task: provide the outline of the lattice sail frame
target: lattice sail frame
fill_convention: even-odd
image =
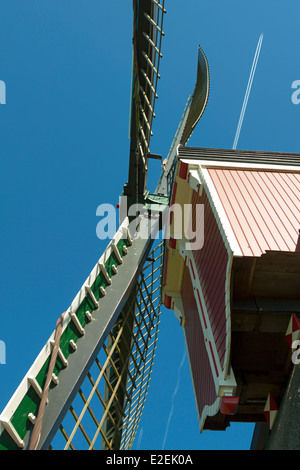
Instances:
[[[44,443],[34,444],[46,449],[49,444],[49,437],[57,427],[68,406],[72,417],[76,419],[78,429],[83,428],[80,417],[76,415],[75,407],[69,403],[76,392],[85,401],[85,395],[81,386],[79,394],[78,387],[85,375],[92,384],[93,376],[87,370],[86,360],[89,365],[95,353],[85,343],[84,350],[80,354],[83,358],[78,366],[78,373],[74,365],[71,373],[72,356],[77,349],[77,339],[82,344],[85,332],[90,330],[94,315],[97,315],[98,305],[103,303],[102,297],[115,274],[112,268],[116,268],[122,260],[123,250],[128,248],[128,243],[116,238],[106,251],[103,258],[98,263],[68,310],[60,317],[62,330],[52,376],[48,378],[47,373],[55,347],[55,331],[50,338],[0,416],[0,448],[28,448],[28,436],[32,435],[32,426],[36,428],[37,421],[42,421],[44,429],[47,428],[47,437],[37,438]],[[134,187],[134,191],[128,193],[135,196],[144,192],[148,167],[147,162],[150,150],[150,138],[152,134],[152,121],[155,116],[154,109],[157,92],[157,84],[159,77],[159,64],[161,57],[161,44],[163,33],[164,0],[133,0],[134,20],[133,48],[134,52],[132,109],[131,118],[131,148],[134,154],[129,177]],[[105,392],[102,398],[106,404],[117,400],[130,408],[129,417],[133,413],[128,394],[124,389],[126,373],[124,363],[124,371],[115,366],[121,359],[115,360],[116,352],[115,339],[110,335],[106,347],[108,352],[113,348],[114,354],[109,355],[109,361],[105,363],[108,368]],[[101,428],[97,428],[103,439],[103,448],[114,448],[120,444],[120,431],[116,432],[112,443],[104,438],[109,435],[111,427],[124,427],[127,436],[132,436],[128,430],[132,423],[125,424],[126,411],[122,413],[122,420],[109,411],[99,421],[93,421],[104,425],[105,431],[100,432]],[[139,245],[133,267],[123,277],[124,281],[119,283],[119,290],[106,312],[112,311],[115,318],[118,305],[126,296],[121,288],[129,290],[125,279],[128,273],[134,280],[142,266],[143,253],[149,249],[149,242]],[[147,321],[143,318],[144,328],[148,330],[151,323],[156,330],[154,319],[148,312],[150,307],[143,296],[143,290],[138,282],[136,289],[136,313],[138,318],[141,304],[145,306],[150,322],[147,328]],[[39,415],[46,385],[49,386],[49,404],[45,408],[45,416],[40,420]],[[107,314],[105,320],[101,320],[103,338],[110,330],[117,331]],[[113,393],[110,382],[115,372],[121,376],[119,387],[123,392]],[[60,411],[53,410],[53,397],[57,395],[60,401],[56,408]],[[147,357],[151,357],[151,334],[146,344],[149,349]],[[139,328],[131,313],[132,328]],[[132,347],[140,351],[140,345],[132,340]],[[146,377],[144,369],[138,364],[137,372],[144,371],[142,376]],[[121,444],[126,449],[132,439]],[[124,348],[125,334],[120,348]],[[140,352],[141,357],[145,358],[146,352]],[[50,424],[44,425],[50,415]],[[93,341],[96,346],[98,339],[94,337]],[[56,393],[55,388],[65,390]],[[94,286],[97,292],[97,298],[95,298]],[[135,163],[138,156],[138,169]],[[86,410],[90,409],[87,401]],[[137,377],[133,385],[136,387]],[[139,401],[138,411],[141,406]],[[146,291],[151,287],[147,286]],[[128,375],[130,381],[130,371]]]
[[[152,371],[159,329],[161,298],[161,286],[163,255],[163,242],[159,242],[149,255],[132,293],[89,372],[57,433],[51,444],[50,449],[86,449],[127,450],[131,449],[138,427],[147,394]]]
[[[138,243],[133,256],[127,240],[119,235],[125,227],[121,226],[114,239],[102,256],[71,306],[64,315],[62,337],[54,372],[50,378],[50,399],[45,409],[48,420],[40,448],[74,448],[131,449],[145,401],[151,373],[156,345],[160,311],[161,270],[163,261],[163,243],[158,244],[150,264],[143,264],[153,242]],[[150,153],[150,141],[159,74],[159,64],[161,57],[161,41],[163,34],[164,0],[133,0],[134,14],[134,51],[129,178],[123,192],[138,202],[140,194],[145,204],[145,191]],[[49,359],[54,348],[54,333],[49,340],[0,416],[0,449],[28,448],[28,437],[37,419],[36,413],[40,405]],[[154,193],[148,201],[149,208],[169,203],[160,196],[169,197],[172,183],[172,174],[177,154],[177,145],[188,139],[206,107],[209,89],[209,78],[208,65],[203,51],[199,48],[197,81],[194,92],[189,98],[161,177]],[[122,257],[128,249],[130,261],[121,276],[116,276],[117,294],[107,302],[102,298],[123,261]],[[106,306],[99,317],[101,338],[89,333],[92,338],[92,348],[82,337],[84,329],[91,331],[91,322],[98,311],[98,303]],[[68,364],[68,355],[77,350],[77,339],[81,350],[79,361]],[[88,310],[81,308],[81,304],[88,299]],[[127,301],[119,312],[119,304]],[[56,432],[59,427],[61,433]]]
[[[74,448],[78,443],[78,427],[90,448],[107,448],[118,449],[121,444],[122,428],[126,429],[126,441],[122,442],[123,449],[131,446],[137,427],[147,388],[145,384],[151,371],[147,360],[147,371],[141,361],[150,358],[155,349],[160,303],[161,270],[163,245],[159,245],[160,255],[149,258],[149,253],[153,245],[156,229],[149,238],[131,237],[129,221],[127,217],[120,226],[114,238],[103,253],[66,312],[61,317],[61,332],[58,340],[56,358],[54,354],[58,328],[56,328],[0,416],[0,449],[48,449],[67,413],[76,423],[71,429],[67,419],[61,430],[68,437],[64,448]],[[104,404],[104,412],[90,403],[93,396],[101,397],[98,401]],[[97,427],[93,435],[86,423],[88,415]],[[106,387],[104,392],[97,388],[102,377]],[[84,402],[84,406],[77,415],[78,399]],[[140,389],[137,409],[133,394]],[[39,417],[45,395],[46,401],[41,421]],[[42,422],[41,430],[36,431],[38,421]],[[54,356],[54,369],[50,366]],[[50,383],[47,393],[46,387],[49,378]],[[85,448],[80,440],[79,448]],[[132,428],[132,418],[136,424]],[[114,375],[118,376],[116,385]],[[88,381],[92,389],[88,390]],[[38,436],[37,443],[33,435]],[[159,226],[158,219],[154,226]],[[105,361],[101,354],[106,354]]]
[[[150,149],[150,140],[153,133],[152,129],[153,119],[155,116],[155,102],[158,97],[157,92],[158,81],[160,77],[159,70],[162,55],[161,51],[162,39],[164,35],[163,28],[163,21],[166,11],[164,7],[165,0],[133,0],[133,55],[132,78],[132,91],[129,132],[130,134],[130,150],[128,182],[124,185],[124,194],[136,198],[143,195],[146,189],[147,182],[148,160],[151,154]]]

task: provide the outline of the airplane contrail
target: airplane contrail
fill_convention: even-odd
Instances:
[[[256,50],[254,57],[250,74],[249,78],[242,108],[238,124],[234,141],[233,145],[233,149],[236,149],[243,121],[246,109],[248,103],[248,99],[251,91],[253,81],[260,53],[262,43],[263,39],[263,34],[261,34],[259,38]]]
[[[164,437],[162,448],[162,450],[164,449],[169,429],[169,427],[172,417],[174,410],[174,401],[180,385],[180,380],[181,370],[185,361],[186,357],[186,349],[184,348],[183,356],[182,357],[177,373],[177,382],[174,391],[173,391],[171,407],[168,419]]]
[[[138,451],[141,443],[141,442],[143,434],[143,427],[141,427],[141,430],[140,428],[137,444],[137,449]]]

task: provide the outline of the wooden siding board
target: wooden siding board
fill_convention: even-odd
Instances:
[[[253,199],[253,186],[249,180],[250,176],[248,177],[244,171],[240,171],[236,175],[244,189],[243,193],[240,197],[245,199],[246,205],[248,200],[249,209],[253,216],[252,222],[251,224],[253,228],[255,225],[259,225],[263,230],[256,231],[256,235],[258,239],[260,250],[262,250],[267,246],[269,250],[271,247],[268,243],[268,241],[272,235],[272,230],[274,230],[272,218],[269,215],[267,209],[263,216],[260,210],[261,202],[258,194],[256,192],[256,200]],[[280,247],[278,244],[278,250]]]
[[[230,223],[235,236],[241,249],[244,248],[242,252],[245,255],[252,256],[253,252],[248,245],[248,243],[245,232],[244,233],[243,225],[238,222],[243,219],[243,214],[238,210],[236,211],[233,204],[234,199],[234,195],[227,192],[219,173],[212,169],[208,169],[208,172],[214,184],[216,190],[226,213]]]
[[[203,293],[208,293],[208,291],[215,289],[216,278],[216,274],[213,268],[215,264],[219,261],[223,254],[225,260],[227,256],[227,252],[225,253],[222,239],[216,231],[214,224],[214,216],[211,210],[205,219],[205,232],[203,249],[198,251],[194,251],[194,258],[196,263],[201,263],[202,267],[199,277]],[[204,199],[205,208],[208,204],[208,201]],[[216,243],[216,237],[218,238]]]
[[[230,171],[231,172],[224,171],[223,173],[227,175],[227,179],[234,194],[236,203],[239,204],[240,208],[244,215],[243,224],[248,241],[254,245],[255,252],[261,252],[262,248],[266,244],[267,240],[264,235],[263,231],[255,229],[258,223],[265,225],[263,218],[260,213],[258,207],[253,202],[253,195],[251,198],[251,192],[247,186],[247,178],[244,171],[238,171],[234,173]],[[253,242],[255,239],[255,245]]]
[[[220,294],[224,291],[224,284],[222,287],[220,284],[223,278],[225,283],[225,279],[223,275],[218,273],[214,277],[214,273],[211,267],[208,278],[211,280],[211,284],[215,284],[213,286],[208,283],[204,276],[209,273],[203,273],[203,276],[206,282],[203,287],[203,294],[207,300],[206,304],[211,316],[211,314],[214,311],[215,303],[224,302],[224,298],[220,298]]]
[[[228,258],[227,253],[224,252],[224,248],[219,240],[215,241],[215,239],[213,239],[210,244],[204,245],[204,249],[207,250],[207,257],[198,257],[198,262],[202,262],[203,266],[202,275],[204,284],[203,291],[208,292],[214,291],[219,282],[219,277],[223,275],[226,268]],[[217,275],[213,266],[217,263],[219,265],[219,269]],[[211,255],[212,250],[213,250],[213,255]]]
[[[220,338],[224,338],[222,339],[225,340],[226,332],[226,328],[223,328],[223,324],[224,320],[223,316],[224,310],[224,305],[220,303],[218,306],[218,309],[215,310],[216,314],[216,319],[213,331],[215,340],[217,346],[220,339]]]
[[[257,255],[261,252],[261,248],[263,241],[259,231],[252,230],[255,226],[255,219],[247,203],[247,197],[245,199],[240,186],[236,180],[236,173],[233,179],[231,171],[223,170],[222,173],[227,182],[229,188],[230,197],[234,204],[234,209],[239,211],[240,216],[238,222],[243,228],[244,233],[247,241],[247,247],[249,246],[250,250],[252,251],[253,255]]]
[[[290,220],[284,212],[289,211],[289,207],[285,202],[282,196],[279,197],[279,189],[274,187],[274,175],[272,175],[272,180],[270,180],[270,174],[267,172],[261,172],[257,174],[253,173],[253,177],[258,181],[260,190],[264,195],[266,202],[265,206],[261,207],[265,209],[263,213],[265,215],[269,214],[270,218],[270,222],[272,229],[272,234],[270,238],[269,249],[279,249],[275,247],[278,246],[280,251],[289,250],[290,246],[289,238],[291,238],[288,229],[290,226]]]
[[[210,307],[213,312],[216,307],[216,303],[220,304],[220,301],[224,302],[224,296],[220,294],[225,293],[226,271],[227,264],[228,262],[228,258],[227,254],[222,253],[219,260],[219,270],[215,276],[215,277],[211,279],[211,283],[208,286],[208,292]]]
[[[219,353],[219,359],[221,364],[224,364],[224,362],[226,351],[224,347],[222,347],[226,340],[227,331],[224,328],[223,330],[219,329],[219,337],[218,335],[215,339],[215,343]]]
[[[297,195],[299,201],[299,194],[300,178],[300,174],[292,173],[290,176],[289,180],[290,186],[289,186],[295,195]],[[285,174],[282,175],[286,180],[285,175]]]
[[[296,203],[292,212],[289,204],[287,204],[286,199],[286,194],[282,194],[282,191],[279,191],[278,185],[274,186],[274,178],[277,176],[276,173],[266,173],[266,178],[270,180],[272,174],[272,181],[270,181],[270,185],[266,185],[266,189],[270,191],[270,199],[272,194],[273,196],[272,206],[274,215],[274,220],[279,228],[278,232],[276,232],[279,239],[284,238],[284,241],[286,241],[287,248],[293,251],[294,245],[294,237],[291,237],[291,230],[295,229],[295,223],[298,229],[300,212],[299,208],[300,196],[300,191],[298,190],[299,197],[298,200],[298,207]],[[289,191],[290,195],[293,192]]]
[[[167,274],[168,258],[168,255],[169,251],[167,247],[165,249],[164,261],[163,274],[163,288],[166,284]]]
[[[213,220],[212,215],[209,211],[209,214],[206,209],[207,209],[207,205],[208,203],[206,199],[202,199],[201,202],[205,207],[205,215],[204,238],[204,245],[202,250],[194,250],[193,252],[195,261],[198,261],[200,259],[206,261],[210,254],[209,251],[212,241],[214,233],[213,230],[214,230],[211,221]],[[194,204],[200,203],[199,202],[199,200],[195,199]],[[211,261],[213,261],[213,258],[211,258]]]
[[[225,294],[226,274],[228,259],[228,253],[218,226],[215,215],[211,207],[207,194],[204,190],[202,195],[194,194],[192,200],[193,205],[200,204],[204,204],[204,244],[202,249],[193,251],[197,272],[210,322],[221,365],[223,368],[226,349],[226,317]]]
[[[185,267],[183,276],[182,289],[182,299],[184,310],[186,313],[186,320],[185,335],[194,387],[197,406],[200,417],[202,417],[204,407],[213,405],[217,397],[216,392],[215,385],[206,348],[198,311],[189,274],[188,268]]]
[[[299,195],[299,190],[297,196],[297,186],[294,185],[293,179],[292,177],[296,175],[290,175],[290,178],[287,178],[287,175],[283,173],[279,174],[275,173],[274,176],[277,182],[281,187],[284,192],[284,197],[288,199],[289,203],[286,200],[288,208],[288,209],[291,214],[292,217],[295,217],[294,211],[298,209],[299,209],[299,202],[300,204]],[[290,204],[291,204],[293,208],[293,212],[291,208],[290,209]],[[300,180],[298,183],[298,189],[300,185]]]
[[[209,288],[213,288],[212,283],[215,279],[215,272],[213,268],[216,263],[220,261],[220,255],[226,264],[227,253],[224,249],[224,244],[222,238],[220,234],[216,229],[214,214],[210,210],[205,220],[205,233],[204,244],[203,249],[198,251],[194,251],[194,257],[197,262],[202,263],[203,267],[201,271],[202,281],[204,282],[203,289],[204,291],[207,285],[211,287]],[[203,203],[207,209],[209,203],[206,199]]]
[[[288,238],[290,236],[292,243],[294,239],[286,227],[296,226],[300,223],[299,219],[300,193],[298,198],[291,189],[291,187],[285,184],[286,182],[281,174],[274,174],[273,177],[276,181],[278,186],[280,185],[283,194],[279,202],[279,207],[282,211],[277,215],[282,222],[282,226],[283,227]],[[267,173],[268,179],[270,177]],[[274,181],[271,182],[274,184]]]
[[[300,221],[300,175],[296,172],[272,171],[224,168],[208,168],[208,172],[218,194],[244,256],[259,256],[267,250],[295,251],[298,239],[298,232]]]

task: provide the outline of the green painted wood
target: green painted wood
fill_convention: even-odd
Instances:
[[[34,389],[30,386],[11,419],[11,422],[22,440],[32,427],[32,423],[28,419],[29,412],[36,416],[38,411],[40,400]],[[71,320],[62,334],[60,341],[60,348],[67,359],[73,352],[70,346],[71,339],[76,343],[80,336],[73,322]],[[85,311],[93,312],[94,307],[90,299],[86,296],[77,309],[76,314],[82,326],[85,327],[88,322]],[[19,449],[5,430],[0,434],[0,450],[14,450]],[[107,283],[101,271],[90,288],[99,302],[101,296],[100,291],[100,287],[106,287]],[[50,355],[35,378],[43,390],[43,388],[46,380],[50,359]],[[119,265],[116,255],[112,252],[105,264],[106,269],[110,277],[114,276],[112,265]],[[55,367],[53,372],[58,376],[63,371],[64,367],[59,356],[56,361]],[[123,258],[123,246],[130,246],[127,240],[120,239],[117,245],[119,253]],[[56,386],[51,383],[51,387]]]

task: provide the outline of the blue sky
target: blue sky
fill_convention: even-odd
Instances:
[[[106,246],[96,235],[96,208],[102,203],[116,204],[127,177],[129,149],[128,130],[130,98],[132,42],[132,1],[118,0],[112,3],[97,0],[26,0],[0,0],[1,27],[0,32],[0,79],[6,83],[6,105],[0,105],[0,214],[1,220],[0,243],[0,339],[6,343],[6,364],[0,364],[0,406],[2,410],[53,330],[57,318],[69,305]],[[202,3],[197,0],[168,0],[166,4],[167,13],[164,22],[163,56],[151,145],[151,152],[167,156],[187,99],[195,85],[198,43],[204,49],[210,66],[211,86],[208,106],[189,143],[199,147],[232,148],[257,42],[261,33],[265,35],[237,148],[276,151],[299,152],[300,107],[292,103],[292,82],[300,79],[299,3],[295,0],[287,2],[275,0],[210,0]],[[155,369],[135,448],[146,449],[162,449],[173,402],[174,407],[165,442],[165,449],[249,449],[253,426],[235,425],[225,432],[200,434],[186,358],[178,374],[184,351],[182,332],[175,317],[168,311],[163,311]],[[150,161],[149,190],[153,189],[160,173],[159,161]]]

